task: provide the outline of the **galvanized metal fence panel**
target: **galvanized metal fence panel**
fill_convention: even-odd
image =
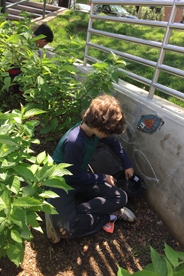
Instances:
[[[169,87],[158,82],[159,78],[161,72],[165,72],[183,79],[184,77],[184,70],[164,64],[164,59],[167,51],[171,51],[175,53],[184,54],[184,47],[171,44],[169,42],[172,30],[181,31],[181,35],[183,34],[184,24],[179,22],[175,22],[175,18],[178,8],[184,8],[184,1],[174,0],[167,1],[163,0],[159,1],[136,1],[128,0],[130,1],[92,0],[91,5],[90,17],[88,27],[84,60],[84,66],[89,62],[95,62],[98,60],[93,56],[89,55],[89,49],[93,48],[110,54],[111,52],[129,61],[132,61],[138,64],[153,68],[154,72],[151,80],[132,72],[119,68],[118,70],[126,74],[130,78],[136,80],[136,81],[149,86],[148,98],[152,99],[156,89],[164,93],[175,97],[181,100],[184,100],[184,93]],[[111,5],[145,6],[148,7],[152,6],[169,7],[171,8],[170,16],[168,21],[160,21],[140,19],[134,19],[121,17],[109,16],[102,16],[104,15],[94,13],[94,8],[96,4]],[[161,42],[129,36],[116,33],[109,33],[111,32],[95,29],[93,26],[96,20],[119,22],[130,24],[137,24],[141,26],[147,26],[155,28],[159,27],[164,29],[165,33]],[[113,40],[119,40],[155,48],[159,50],[158,59],[155,61],[151,60],[111,48],[92,42],[91,35],[95,35],[100,36],[105,36]]]

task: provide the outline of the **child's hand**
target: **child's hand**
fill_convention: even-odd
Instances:
[[[116,185],[114,184],[114,180],[113,176],[109,175],[106,175],[106,181],[107,183],[112,185],[112,186]]]
[[[128,179],[132,177],[134,173],[134,169],[133,168],[129,168],[125,170],[125,178]]]

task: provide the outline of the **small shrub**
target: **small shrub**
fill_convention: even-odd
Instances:
[[[183,276],[184,274],[184,252],[174,251],[171,247],[166,244],[165,243],[165,247],[164,251],[165,255],[161,256],[156,250],[151,247],[150,246],[151,251],[151,255],[152,263],[148,265],[142,270],[131,274],[126,270],[120,267],[119,266],[118,271],[117,276],[128,276],[133,275],[140,276],[138,275],[145,276],[170,276],[168,275],[177,276]]]
[[[30,241],[32,238],[31,227],[42,232],[39,222],[41,219],[38,214],[40,211],[51,214],[57,213],[53,207],[44,200],[50,197],[58,197],[55,193],[45,189],[45,186],[61,188],[67,192],[70,188],[65,182],[63,175],[71,173],[67,169],[67,164],[54,165],[51,157],[44,152],[40,152],[36,157],[30,146],[35,143],[39,144],[39,140],[34,137],[34,129],[40,121],[30,118],[45,112],[37,109],[30,109],[22,106],[20,110],[13,110],[12,112],[0,113],[0,258],[6,256],[18,266],[23,261],[25,245],[24,240]]]

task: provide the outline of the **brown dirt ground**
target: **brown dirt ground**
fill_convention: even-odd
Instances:
[[[68,240],[62,240],[57,244],[51,244],[48,240],[45,234],[33,230],[34,237],[31,243],[26,242],[25,256],[22,265],[18,268],[6,258],[1,258],[0,271],[1,276],[58,276],[112,276],[117,275],[117,265],[129,270],[130,273],[141,269],[150,262],[149,246],[154,247],[158,252],[163,253],[164,241],[174,249],[183,251],[179,244],[166,229],[157,216],[148,206],[144,199],[142,198],[130,200],[127,206],[137,215],[137,221],[132,224],[127,222],[117,221],[115,226],[115,230],[113,234],[106,233],[103,230],[90,236]],[[43,220],[41,224],[45,233],[45,224]]]
[[[117,221],[115,225],[115,230],[113,234],[106,233],[102,230],[97,233],[86,237],[78,238],[71,240],[62,240],[57,244],[51,244],[47,238],[45,231],[44,215],[40,214],[43,219],[41,224],[44,234],[33,230],[34,237],[32,242],[26,242],[25,256],[22,265],[17,268],[8,258],[2,258],[0,262],[0,276],[113,276],[117,275],[118,266],[125,268],[131,273],[142,269],[151,262],[150,255],[150,246],[156,249],[159,253],[163,254],[164,243],[166,243],[176,250],[182,251],[183,249],[173,237],[162,223],[155,213],[149,207],[144,197],[130,199],[127,206],[136,214],[138,220],[134,223],[130,223],[121,221]],[[45,150],[51,155],[55,146],[54,142],[45,143],[45,137],[40,137],[41,144],[35,147],[35,151],[39,153]],[[40,148],[42,144],[42,149]]]

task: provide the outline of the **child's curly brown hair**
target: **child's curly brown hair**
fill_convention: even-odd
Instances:
[[[101,132],[108,136],[110,135],[117,134],[121,134],[124,130],[125,123],[125,118],[123,114],[123,112],[120,106],[120,104],[115,97],[105,94],[104,94],[93,99],[88,109],[84,112],[83,117],[83,121],[88,127],[97,129]]]

